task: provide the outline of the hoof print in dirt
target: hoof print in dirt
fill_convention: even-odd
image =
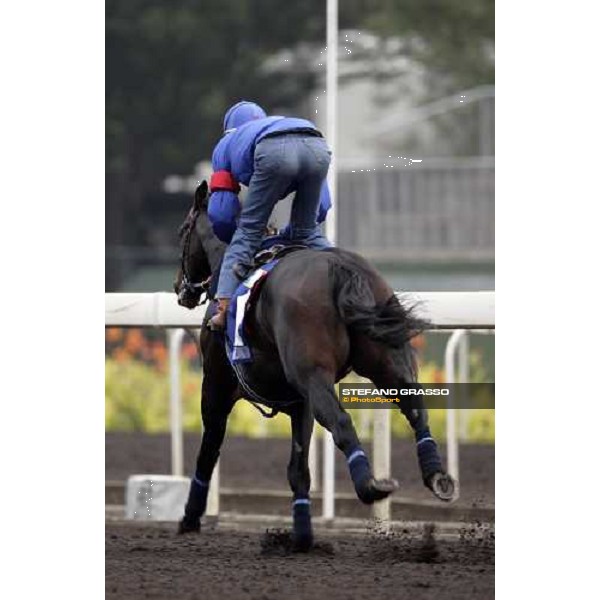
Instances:
[[[262,556],[272,556],[279,557],[301,552],[314,554],[325,557],[334,555],[335,553],[332,544],[325,542],[314,542],[312,536],[303,540],[296,539],[291,531],[276,529],[267,529],[265,533],[260,539]],[[304,545],[310,540],[308,547]]]
[[[437,498],[445,502],[451,502],[455,500],[457,495],[457,483],[448,473],[438,472],[433,475],[426,484]]]
[[[183,518],[179,523],[177,532],[179,536],[180,535],[194,533],[200,533],[201,527],[200,520],[194,521],[190,521]]]
[[[371,478],[359,489],[357,491],[359,498],[364,504],[371,504],[386,498],[400,487],[398,483],[395,479],[377,479]]]
[[[294,542],[291,531],[276,529],[267,529],[262,537],[260,541],[261,547],[261,553],[264,555],[269,555],[288,554],[294,551]]]
[[[439,552],[434,535],[435,529],[435,525],[429,523],[424,526],[422,544],[417,555],[417,562],[428,563],[436,563],[439,557]]]

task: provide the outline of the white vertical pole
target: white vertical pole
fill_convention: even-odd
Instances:
[[[327,61],[326,65],[327,125],[326,137],[332,153],[332,159],[329,170],[328,181],[332,205],[326,221],[326,233],[330,242],[335,245],[337,241],[337,201],[336,194],[337,186],[336,155],[337,79],[338,20],[338,0],[327,0]],[[335,449],[333,439],[329,432],[324,431],[323,444],[323,518],[330,521],[334,518],[335,490],[335,464],[334,455]]]
[[[183,436],[181,386],[180,383],[180,351],[183,339],[185,333],[184,329],[176,329],[168,332],[169,359],[170,379],[170,416],[171,438],[171,452],[172,474],[178,476],[183,476]]]
[[[359,430],[358,433],[361,440],[372,438],[371,426],[372,422],[372,415],[370,410],[361,410],[358,414],[358,426]]]
[[[216,517],[219,513],[219,497],[220,475],[220,459],[216,464],[212,474],[207,501],[206,515],[210,517]]]
[[[326,520],[332,520],[335,515],[335,448],[333,438],[330,433],[325,431],[323,437],[323,518]]]
[[[374,427],[373,432],[373,472],[375,478],[389,478],[391,474],[391,416],[389,408],[381,408],[379,409],[374,409],[373,422]],[[381,520],[386,523],[390,521],[390,511],[391,505],[390,497],[373,505],[373,516]]]
[[[327,0],[327,51],[326,74],[326,136],[332,155],[328,176],[328,182],[332,205],[326,220],[326,236],[334,246],[337,242],[337,170],[336,161],[337,139],[337,88],[338,66],[338,0]]]
[[[311,477],[311,491],[318,491],[320,488],[319,474],[320,475],[318,452],[319,449],[318,444],[317,428],[315,427],[310,441],[309,452],[309,469]]]
[[[464,334],[461,338],[458,350],[458,381],[461,383],[468,383],[470,375],[469,372],[469,334],[467,330],[465,330]],[[469,410],[462,408],[464,409],[459,409],[459,438],[461,442],[466,442],[468,435],[468,427],[470,414]]]
[[[449,399],[447,410],[447,450],[448,458],[447,471],[457,482],[459,475],[459,452],[457,436],[456,419],[456,409]],[[447,383],[455,383],[455,355],[458,344],[461,338],[465,334],[465,330],[454,330],[448,341],[445,352],[445,374]]]

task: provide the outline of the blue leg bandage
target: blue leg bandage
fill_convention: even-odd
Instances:
[[[368,458],[360,446],[358,446],[347,455],[347,462],[352,480],[356,488],[357,488],[367,480],[371,478],[372,474]]]
[[[294,531],[297,536],[308,536],[312,534],[310,507],[310,500],[307,498],[296,498],[293,503],[293,513]]]
[[[428,431],[423,434],[417,442],[417,451],[420,468],[424,478],[426,478],[434,473],[442,471],[442,465],[436,442],[435,442]]]
[[[186,513],[192,513],[201,516],[203,515],[206,509],[208,492],[209,490],[209,482],[205,482],[195,477],[192,480],[188,501],[186,505]]]

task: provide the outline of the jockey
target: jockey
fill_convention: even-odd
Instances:
[[[239,284],[233,268],[238,263],[243,265],[250,263],[261,242],[271,214],[278,201],[295,191],[289,225],[281,234],[294,242],[318,249],[329,248],[330,244],[320,231],[319,224],[324,221],[331,204],[328,188],[325,181],[331,158],[331,153],[322,135],[310,121],[298,118],[275,116],[268,117],[263,109],[255,103],[243,101],[231,107],[224,117],[224,134],[213,152],[212,163],[211,192],[208,209],[208,215],[217,238],[229,244],[223,259],[217,291],[218,309],[210,324],[213,329],[223,328],[230,299]],[[240,182],[249,188],[243,207],[239,200]]]

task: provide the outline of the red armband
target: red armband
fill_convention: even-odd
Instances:
[[[211,192],[218,191],[231,191],[238,194],[240,190],[240,186],[233,176],[231,172],[224,170],[220,170],[212,174],[210,182],[210,188]]]

